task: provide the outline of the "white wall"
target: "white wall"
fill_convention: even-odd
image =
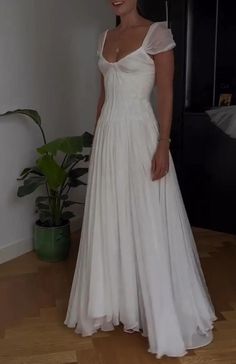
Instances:
[[[107,27],[113,27],[115,23],[115,18],[105,0],[97,2],[89,0],[0,0],[0,113],[18,108],[31,108],[39,110],[48,141],[56,137],[70,135],[77,135],[85,131],[92,132],[94,127],[99,84],[96,53],[98,34]],[[16,179],[23,168],[34,164],[36,154],[34,149],[42,144],[41,136],[36,126],[29,120],[22,117],[6,117],[0,119],[0,262],[5,261],[28,251],[32,248],[32,226],[37,216],[34,212],[34,199],[40,192],[19,199],[16,195],[18,183]],[[77,189],[74,195],[77,200],[83,200],[85,191]],[[73,210],[80,214],[81,210]]]

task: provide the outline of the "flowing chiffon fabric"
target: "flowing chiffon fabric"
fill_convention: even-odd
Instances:
[[[171,31],[165,22],[155,22],[150,27],[140,48],[116,62],[110,62],[103,57],[103,49],[107,31],[101,34],[98,45],[99,67],[104,76],[106,96],[94,137],[90,158],[87,189],[79,250],[65,323],[68,327],[75,328],[75,332],[84,336],[92,335],[100,329],[105,331],[114,330],[114,326],[122,323],[124,331],[133,329],[148,338],[149,346],[148,351],[160,358],[164,355],[176,357],[185,355],[188,349],[200,347],[209,344],[213,339],[213,321],[217,319],[202,270],[196,246],[181,194],[171,153],[169,171],[165,177],[155,181],[151,181],[151,162],[156,146],[159,133],[159,127],[150,102],[150,97],[155,81],[155,67],[150,55],[166,51],[176,46]]]

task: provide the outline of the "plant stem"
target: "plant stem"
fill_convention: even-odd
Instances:
[[[45,133],[44,133],[43,129],[40,124],[37,124],[39,127],[42,134],[43,139],[45,146],[47,143]]]
[[[68,156],[68,154],[65,154],[64,158],[61,164],[61,168],[63,168],[65,162]]]

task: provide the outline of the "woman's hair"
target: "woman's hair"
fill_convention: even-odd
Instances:
[[[137,10],[139,14],[139,15],[143,16],[142,11],[140,4],[140,3],[141,2],[137,1]]]
[[[140,4],[140,0],[138,0],[137,3],[137,11],[139,15],[145,18],[146,18],[144,15],[144,13]],[[120,24],[120,18],[118,15],[116,18],[116,25]]]

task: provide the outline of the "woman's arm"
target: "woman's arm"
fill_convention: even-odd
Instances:
[[[173,103],[173,90],[174,68],[174,54],[173,50],[169,50],[155,55],[154,58],[156,73],[157,99],[157,108],[159,124],[159,141],[157,141],[157,147],[152,160],[151,172],[153,181],[154,180],[161,178],[168,172],[169,168],[169,141],[172,121]]]
[[[105,91],[104,82],[104,78],[101,72],[100,85],[100,93],[97,106],[96,119],[95,125],[94,128],[94,133],[92,134],[95,134],[95,132],[98,120],[100,116],[102,108],[104,103],[105,97]]]

